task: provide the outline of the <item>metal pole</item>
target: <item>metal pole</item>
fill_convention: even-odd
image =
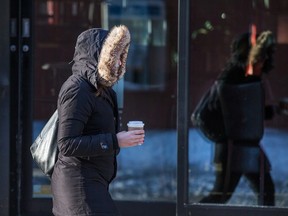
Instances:
[[[188,183],[188,171],[189,167],[188,160],[188,127],[189,117],[188,113],[189,85],[189,16],[189,0],[179,0],[178,7],[178,65],[177,72],[178,76],[177,83],[177,140],[178,147],[177,158],[177,192],[176,215],[179,216],[185,216],[186,214],[185,204],[187,204],[189,200],[188,193],[189,188]]]
[[[9,109],[10,107],[9,103],[10,91],[9,92],[10,87],[9,72],[10,67],[9,62],[9,26],[9,18],[10,14],[8,8],[9,8],[10,0],[1,1],[0,18],[0,24],[1,28],[0,35],[0,57],[1,61],[0,76],[0,130],[0,150],[0,200],[0,216],[9,216],[10,194],[10,189],[9,187],[10,183],[9,177],[10,165],[9,167],[10,156],[9,151],[10,153],[9,124],[9,117],[10,113]]]
[[[10,75],[9,80],[10,85],[9,92],[9,142],[9,155],[10,159],[8,163],[9,163],[9,202],[9,215],[19,215],[19,207],[18,209],[19,199],[19,171],[18,167],[19,163],[19,140],[22,136],[19,136],[19,74],[21,58],[20,57],[20,41],[19,37],[20,13],[20,7],[21,3],[20,0],[11,0],[9,8],[10,16],[10,23],[11,27],[10,34],[10,51],[9,55],[10,59],[10,64],[9,71]]]

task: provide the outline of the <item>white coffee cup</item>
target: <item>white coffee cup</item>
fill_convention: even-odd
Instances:
[[[128,131],[135,130],[139,130],[144,129],[144,123],[141,121],[130,121],[127,123],[128,129]]]

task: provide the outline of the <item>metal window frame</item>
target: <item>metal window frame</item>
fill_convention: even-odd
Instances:
[[[179,6],[178,52],[179,56],[177,90],[178,90],[177,107],[177,131],[178,135],[177,140],[178,149],[177,156],[177,198],[176,203],[156,202],[116,201],[116,203],[123,212],[128,213],[124,216],[135,216],[136,211],[138,216],[142,216],[146,215],[155,216],[163,215],[167,216],[174,215],[181,216],[188,215],[207,216],[212,214],[218,216],[226,215],[267,216],[275,215],[280,216],[288,215],[288,208],[266,207],[252,207],[242,206],[242,207],[222,205],[189,204],[188,187],[188,171],[189,167],[188,160],[188,127],[189,117],[188,113],[189,87],[189,24],[190,16],[189,12],[190,4],[190,0],[178,0]],[[21,156],[24,161],[20,168],[15,166],[15,159],[8,156],[0,159],[5,164],[7,164],[6,158],[8,157],[10,172],[16,174],[18,169],[22,169],[23,177],[8,176],[10,175],[1,173],[1,181],[3,181],[3,176],[10,179],[10,193],[8,199],[11,207],[15,208],[10,211],[9,215],[16,215],[20,204],[20,210],[22,215],[36,216],[41,214],[42,216],[51,215],[52,202],[51,198],[32,198],[31,189],[32,176],[31,165],[31,159],[27,153],[28,146],[24,146],[24,150],[21,151]],[[27,71],[31,71],[30,62],[33,56],[32,54],[28,54],[22,59],[18,56],[11,56],[17,64],[10,68],[10,74],[17,78],[10,85],[17,83],[16,94],[17,100],[21,97],[31,94],[31,88],[23,92],[17,88],[19,84],[18,75],[20,66],[17,65],[24,60],[28,66]],[[18,125],[19,121],[18,115],[9,117],[12,124],[10,132],[12,139],[4,145],[4,149],[8,149],[12,153],[16,153],[16,143],[15,136],[19,133],[13,126]],[[31,112],[25,113],[30,110],[32,101],[25,99],[22,104],[21,113],[27,115],[20,118],[24,123],[22,127],[29,126],[25,133],[31,132],[31,124]],[[22,9],[31,15],[32,8],[28,9],[31,2]],[[21,197],[16,196],[19,194],[17,186],[20,181],[22,185]],[[23,143],[28,143],[31,133],[27,137],[23,137]],[[11,105],[9,112],[13,112],[13,106],[17,106],[18,102],[15,105],[14,101]],[[19,1],[12,0],[10,4],[14,3]],[[14,183],[16,177],[16,183],[13,187],[11,184]],[[23,0],[22,2],[23,6],[27,1]],[[20,108],[14,110],[18,113]],[[11,11],[16,9],[11,7]],[[5,196],[1,194],[1,199]],[[26,81],[31,79],[27,77]],[[29,39],[28,43],[32,42]],[[29,85],[29,82],[24,84]],[[17,45],[19,41],[17,38]]]
[[[10,195],[10,191],[8,186],[10,185],[10,162],[9,164],[10,158],[10,147],[9,142],[10,142],[9,132],[10,122],[9,124],[10,108],[10,88],[9,71],[10,71],[9,58],[9,10],[8,10],[10,2],[8,1],[1,2],[0,17],[0,24],[1,28],[0,37],[0,57],[1,61],[0,76],[0,130],[0,150],[0,186],[0,215],[5,215],[9,214]]]
[[[190,215],[205,216],[211,215],[212,211],[214,216],[225,216],[229,215],[238,216],[283,216],[288,215],[288,208],[271,207],[261,206],[231,206],[223,204],[201,204],[197,203],[193,204],[189,203],[189,177],[188,173],[189,167],[189,157],[188,153],[189,147],[188,139],[189,135],[188,131],[189,129],[189,115],[188,111],[189,105],[188,101],[189,99],[189,82],[190,66],[189,62],[190,56],[189,52],[190,44],[190,27],[189,23],[190,19],[190,0],[178,0],[178,65],[177,72],[178,76],[177,85],[177,132],[178,136],[177,141],[178,148],[177,155],[177,192],[176,215],[179,216],[186,216]]]

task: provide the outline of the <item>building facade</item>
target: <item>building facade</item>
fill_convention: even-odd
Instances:
[[[32,160],[29,147],[56,108],[58,93],[62,83],[71,75],[71,63],[77,36],[84,30],[94,27],[109,29],[114,25],[125,24],[130,29],[132,42],[130,47],[125,77],[114,88],[118,92],[121,118],[121,126],[124,131],[129,120],[141,120],[145,122],[146,137],[145,144],[138,148],[122,150],[119,156],[119,172],[110,189],[113,196],[125,216],[158,215],[210,215],[214,213],[218,215],[287,215],[288,209],[286,156],[288,132],[287,116],[288,78],[286,57],[288,52],[288,2],[284,0],[248,0],[240,1],[218,0],[136,0],[4,0],[1,8],[0,55],[1,62],[0,75],[1,145],[0,158],[0,216],[28,215],[51,215],[51,202],[50,181],[39,170]],[[272,31],[276,39],[275,67],[267,77],[270,86],[267,95],[270,103],[277,109],[277,113],[272,120],[265,122],[265,133],[262,142],[271,162],[272,167],[271,171],[275,186],[275,206],[265,208],[257,203],[257,197],[249,187],[248,183],[243,177],[228,204],[222,205],[199,204],[199,200],[211,191],[215,177],[212,155],[215,150],[214,144],[206,140],[192,124],[190,117],[198,101],[219,74],[230,54],[231,42],[236,35],[251,31],[251,25],[256,26],[257,32],[268,30]]]

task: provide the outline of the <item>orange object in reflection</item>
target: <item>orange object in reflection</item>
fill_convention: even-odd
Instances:
[[[252,47],[256,45],[256,33],[257,35],[256,25],[254,24],[252,24],[251,29],[251,38],[250,36],[251,50],[252,48]],[[246,76],[251,75],[253,75],[253,64],[251,60],[250,59],[249,57],[248,59],[248,64],[246,70]]]

